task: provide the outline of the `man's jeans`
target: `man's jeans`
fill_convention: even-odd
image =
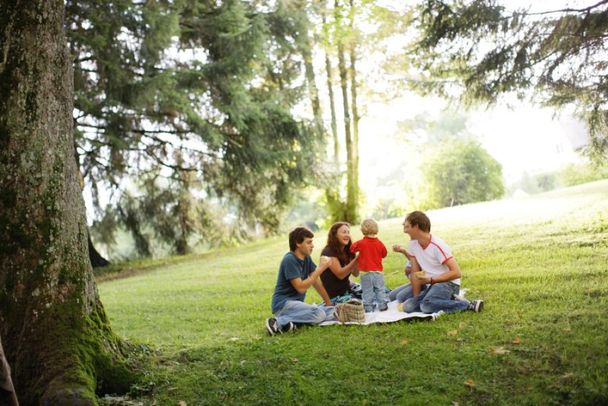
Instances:
[[[301,324],[319,324],[328,320],[334,320],[334,307],[332,306],[306,304],[306,303],[296,300],[287,300],[282,309],[275,314],[278,324],[282,327],[286,325],[290,322]]]
[[[427,285],[425,289],[416,297],[412,297],[404,302],[404,312],[413,312],[434,313],[440,311],[448,313],[456,312],[468,309],[470,302],[466,300],[456,300],[452,298],[459,293],[460,286],[452,282],[445,282],[441,283],[436,283],[432,285]]]
[[[362,301],[365,307],[365,311],[371,311],[373,308],[374,297],[380,308],[386,305],[386,294],[384,280],[384,276],[382,272],[361,272]]]
[[[413,293],[411,284],[409,283],[404,285],[403,285],[396,288],[389,293],[389,300],[392,301],[397,300],[398,303],[402,303],[409,299],[413,297]]]

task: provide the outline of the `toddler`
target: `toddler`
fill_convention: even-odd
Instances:
[[[373,306],[374,298],[377,303],[380,311],[384,311],[388,309],[383,273],[382,258],[387,256],[387,250],[384,244],[377,238],[378,230],[378,225],[376,221],[372,219],[365,219],[361,224],[361,228],[364,238],[352,244],[350,249],[352,253],[359,252],[358,262],[358,266],[361,276],[362,298],[366,313],[373,311],[374,305]]]

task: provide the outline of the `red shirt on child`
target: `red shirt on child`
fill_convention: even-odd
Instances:
[[[364,236],[364,238],[352,244],[350,248],[352,253],[360,252],[358,259],[358,267],[360,271],[383,271],[382,258],[387,256],[387,250],[384,244],[377,238]]]

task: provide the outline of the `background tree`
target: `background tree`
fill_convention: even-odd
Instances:
[[[422,207],[436,208],[498,198],[504,194],[504,187],[502,177],[502,170],[498,162],[485,151],[469,128],[469,117],[459,111],[447,109],[436,112],[424,112],[411,119],[399,121],[399,135],[394,141],[405,144],[406,156],[403,157],[403,163],[396,168],[394,173],[387,173],[383,183],[395,182],[403,188],[404,197],[400,199],[399,206],[388,204],[389,210],[401,209],[407,211]]]
[[[325,52],[325,66],[331,113],[331,123],[333,142],[333,158],[337,167],[337,173],[330,177],[336,181],[330,181],[330,189],[326,190],[325,197],[330,217],[329,221],[333,222],[338,220],[355,222],[359,219],[360,191],[358,180],[358,125],[360,117],[357,102],[357,75],[356,64],[357,52],[355,19],[357,14],[358,6],[353,2],[335,0],[333,4],[333,10],[329,8],[329,3],[325,3],[321,18],[322,22],[321,42]],[[338,74],[341,94],[344,143],[346,159],[343,174],[341,168],[339,151],[340,145],[338,137],[333,82],[332,55],[337,59]],[[341,185],[345,175],[345,188],[344,193],[336,189],[335,184]]]
[[[502,197],[504,193],[504,188],[501,165],[493,158],[475,141],[454,139],[443,144],[438,153],[424,165],[424,178],[428,188],[427,200],[426,204],[427,208],[438,208],[496,199]]]
[[[293,197],[292,191],[306,183],[306,176],[315,166],[319,137],[311,131],[314,127],[293,117],[290,109],[302,96],[301,86],[295,84],[300,72],[295,50],[289,39],[297,36],[283,14],[263,4],[229,1],[218,4],[201,1],[187,2],[143,2],[122,1],[107,3],[84,1],[66,3],[71,46],[75,58],[77,143],[82,171],[92,194],[98,217],[102,219],[107,211],[114,221],[102,223],[114,227],[125,226],[134,237],[142,255],[148,255],[151,235],[163,239],[183,236],[178,244],[166,239],[176,253],[188,252],[187,237],[199,232],[205,220],[196,214],[210,212],[215,205],[199,201],[203,195],[233,207],[242,223],[251,227],[259,223],[268,232],[275,230],[285,207]],[[165,178],[166,182],[150,182],[146,188],[171,182],[176,197],[199,196],[196,207],[204,206],[203,210],[192,210],[193,205],[175,204],[166,210],[146,212],[147,225],[141,224],[136,212],[144,213],[147,207],[137,195],[129,197],[128,181],[147,177]],[[101,206],[98,194],[100,189],[113,191],[110,206]],[[185,172],[191,172],[198,182],[183,182]],[[129,200],[132,211],[119,205]],[[162,189],[153,195],[169,197]],[[173,225],[176,229],[167,233],[167,225]]]
[[[8,360],[12,367],[16,391],[22,404],[96,404],[95,390],[104,393],[126,390],[132,381],[123,357],[124,344],[113,334],[99,299],[88,256],[85,211],[74,158],[74,135],[72,126],[73,98],[71,61],[66,44],[63,0],[22,2],[1,0],[0,8],[0,53],[3,57],[0,63],[0,217],[0,334]]]
[[[345,217],[345,204],[341,198],[340,189],[335,186],[340,185],[342,177],[340,159],[340,140],[338,132],[338,122],[336,108],[336,101],[334,93],[334,76],[332,60],[331,56],[333,52],[332,38],[333,28],[330,23],[332,16],[329,0],[325,0],[319,12],[321,19],[321,31],[319,35],[319,41],[324,53],[324,65],[326,77],[327,94],[330,113],[331,143],[327,144],[332,146],[328,150],[328,155],[333,161],[333,165],[328,165],[326,169],[327,176],[326,187],[324,196],[324,200],[329,212],[327,222],[330,224],[337,221]]]
[[[576,8],[550,9],[540,12],[530,12],[524,9],[513,11],[493,0],[468,0],[464,1],[428,0],[415,7],[414,19],[418,37],[411,50],[409,62],[423,74],[411,81],[415,88],[423,92],[435,92],[445,95],[461,94],[461,99],[468,103],[478,101],[493,104],[502,93],[515,92],[521,97],[526,97],[525,89],[533,90],[533,98],[547,105],[559,108],[572,104],[588,124],[591,138],[589,153],[597,160],[605,160],[608,149],[608,65],[606,61],[608,22],[608,0],[596,1],[585,7]]]

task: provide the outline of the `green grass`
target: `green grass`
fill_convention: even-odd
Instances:
[[[357,327],[338,326],[302,329],[294,334],[268,337],[262,324],[270,314],[270,301],[280,260],[289,247],[285,236],[183,260],[127,278],[101,282],[99,291],[116,333],[133,341],[152,345],[160,350],[137,395],[145,404],[174,405],[183,400],[189,405],[222,404],[414,404],[533,404],[608,404],[608,182],[600,181],[518,200],[489,202],[429,212],[434,232],[450,244],[463,272],[463,283],[469,298],[482,298],[487,302],[484,312],[477,314],[467,312],[444,316],[433,322],[398,323]],[[387,246],[408,241],[401,228],[402,218],[381,222],[379,236]],[[386,283],[391,288],[403,283],[403,257],[390,252],[385,263]],[[318,231],[314,256],[316,261],[327,235]],[[307,302],[320,301],[316,294],[308,294]],[[354,227],[355,239],[361,235]]]

